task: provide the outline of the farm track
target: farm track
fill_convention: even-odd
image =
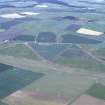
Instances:
[[[77,47],[84,51],[84,52],[95,60],[99,62],[100,62],[100,63],[105,65],[105,61],[101,59],[100,59],[92,54],[91,52],[84,48],[79,45],[76,45]]]
[[[71,49],[68,47],[65,48],[65,49],[58,54],[53,58],[53,61],[56,61],[61,55],[62,54],[67,50]]]
[[[35,49],[29,45],[30,44],[26,42],[26,43],[23,44],[30,49],[41,61],[45,62],[47,61],[36,52],[38,51],[35,51]]]
[[[90,54],[92,53],[88,51],[83,48],[79,45],[76,44],[76,46],[80,49],[86,54],[97,61],[105,65],[105,61],[102,60],[98,58],[92,54]],[[51,61],[47,60],[43,57],[38,54],[36,50],[35,52],[35,48],[34,50],[28,43],[28,47],[31,48],[31,49],[34,53],[38,55],[38,57],[40,57],[43,62],[44,60],[44,62],[55,66],[55,65],[59,68],[61,65],[59,64],[57,64]],[[56,60],[56,58],[60,56],[63,52],[71,48],[68,47],[66,48],[60,53],[55,57],[54,56],[54,60]],[[63,66],[61,67],[67,68],[67,66],[62,65]],[[68,69],[70,68],[69,66]],[[55,67],[55,69],[56,69],[56,68]]]
[[[19,68],[25,69],[26,70],[30,70],[34,72],[38,72],[42,73],[47,74],[52,71],[58,72],[67,73],[71,75],[74,75],[81,76],[88,79],[89,78],[90,80],[90,78],[96,82],[101,82],[99,81],[105,80],[105,73],[93,72],[92,73],[87,71],[87,72],[84,70],[80,70],[77,68],[73,68],[66,66],[62,66],[64,65],[57,64],[53,62],[51,62],[47,60],[42,57],[27,43],[23,43],[26,47],[27,47],[31,50],[32,50],[34,54],[38,56],[41,59],[37,60],[33,60],[24,58],[19,58],[11,56],[4,55],[0,55],[0,63],[2,63],[13,66]],[[81,50],[82,50],[87,54],[96,60],[96,58],[89,52],[83,48],[79,45],[79,47],[77,44],[77,47],[81,48]],[[69,102],[69,101],[64,105],[70,105],[80,96],[78,96],[73,100]],[[14,45],[21,44],[22,44],[22,43],[17,43],[17,44],[15,43]],[[66,50],[68,49],[67,47]],[[59,56],[58,54],[57,56]],[[98,59],[97,61],[99,61]],[[104,63],[105,65],[105,62]]]
[[[24,69],[29,70],[36,72],[47,73],[51,71],[62,72],[72,74],[83,76],[85,77],[86,76],[87,78],[98,79],[98,78],[101,79],[105,79],[105,74],[103,73],[96,72],[92,73],[79,71],[75,70],[75,68],[66,67],[64,66],[52,63],[47,63],[46,61],[46,63],[41,61],[37,61],[24,58],[17,58],[12,56],[8,56],[0,55],[0,63],[2,63],[16,67]]]
[[[16,67],[28,70],[31,70],[37,72],[45,73],[49,72],[53,70],[53,71],[62,72],[68,73],[70,74],[74,74],[82,76],[86,76],[87,78],[91,78],[95,80],[100,79],[105,79],[105,75],[104,73],[94,72],[91,73],[88,71],[83,70],[78,68],[73,68],[66,66],[58,64],[55,63],[47,60],[42,57],[31,47],[30,46],[29,44],[23,43],[14,43],[14,45],[21,44],[27,45],[25,46],[29,48],[39,57],[39,60],[34,60],[23,58],[19,58],[11,56],[4,55],[0,55],[0,63],[2,63]],[[100,60],[94,56],[88,51],[83,48],[79,45],[76,46],[78,47],[82,50],[87,54],[99,62],[100,62]],[[105,62],[101,60],[101,63],[104,64],[105,64]],[[76,70],[78,69],[78,71]]]

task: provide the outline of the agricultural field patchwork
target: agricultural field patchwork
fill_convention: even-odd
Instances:
[[[62,52],[68,47],[65,45],[61,45],[57,44],[53,45],[45,45],[41,44],[29,43],[29,44],[38,54],[46,59],[51,60],[52,60],[58,55],[60,55],[58,54]]]
[[[105,8],[105,1],[103,0],[48,0],[0,0],[0,105],[105,105]]]
[[[38,60],[39,59],[37,55],[38,54],[36,54],[29,48],[23,43],[24,44],[2,44],[0,47],[0,54],[5,56],[6,55],[17,57],[21,58],[34,59]]]
[[[0,85],[0,90],[1,88],[0,95],[0,100],[6,97],[20,89],[21,89],[30,84],[33,82],[34,82],[39,79],[43,77],[45,75],[42,73],[37,73],[30,71],[17,68],[15,68],[15,67],[3,64],[0,64],[0,69],[4,71],[1,71],[0,74],[0,82],[1,80]],[[4,103],[4,104],[2,103],[2,100],[0,104],[6,105],[8,105]]]
[[[97,59],[96,59],[91,55],[89,54],[91,53],[88,53],[77,46],[71,46],[69,49],[65,50],[62,54],[58,56],[59,57],[55,59],[55,63],[56,61],[58,63],[66,66],[66,65],[71,67],[84,69],[84,70],[88,71],[89,69],[90,73],[92,71],[97,71],[95,72],[99,71],[103,71],[104,73],[105,69],[105,65],[103,65],[101,61]]]

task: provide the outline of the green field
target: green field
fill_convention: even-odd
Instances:
[[[15,68],[11,66],[9,68],[9,65],[8,68],[8,69],[1,73],[0,74],[0,90],[1,88],[0,93],[0,98],[3,98],[13,93],[14,92],[18,91],[17,90],[21,89],[35,81],[45,75],[41,73],[38,73],[30,71],[17,68]],[[3,65],[5,66],[6,66],[6,67],[1,67],[3,68],[1,69],[5,68],[8,66],[7,65]]]
[[[54,60],[54,57],[55,59],[57,55],[60,55],[58,54],[64,51],[64,50],[70,46],[71,45],[67,46],[62,44],[63,45],[58,44],[50,45],[42,45],[38,44],[40,45],[34,43],[30,43],[30,46],[36,51],[37,51],[38,54],[44,58],[48,60]]]
[[[99,83],[92,85],[86,92],[86,94],[90,95],[97,98],[105,100],[105,86]]]
[[[66,31],[65,32],[65,28],[74,22],[70,21],[71,20],[64,20],[63,22],[61,21],[62,22],[54,20],[53,18],[53,16],[51,21],[49,18],[47,18],[52,16],[55,14],[49,15],[48,13],[47,17],[45,15],[45,19],[36,20],[27,22],[17,25],[17,27],[27,30],[27,34],[26,32],[25,34],[36,37],[38,36],[39,32],[52,32],[56,34],[57,36],[57,40],[58,42],[61,41],[60,35],[61,36],[70,32]],[[65,13],[64,16],[67,14],[69,13]],[[58,14],[58,16],[61,15],[63,14]]]
[[[105,66],[102,62],[98,61],[86,52],[89,50],[84,51],[84,46],[83,49],[78,47],[79,46],[74,46],[76,45],[70,47],[69,45],[69,48],[59,55],[55,60],[56,63],[63,65],[68,66],[73,68],[82,69],[85,71],[93,72],[91,71],[96,72],[101,72],[99,71],[104,72],[105,72]],[[87,47],[89,47],[88,45]],[[86,47],[85,49],[87,49]],[[94,54],[93,55],[94,57]]]
[[[68,59],[61,57],[59,59],[58,58],[56,62],[63,65],[73,67],[71,68],[76,68],[81,69],[85,71],[89,71],[92,72],[90,71],[98,72],[102,71],[100,72],[105,72],[105,65],[100,63],[101,62],[94,61],[96,60],[89,58],[91,59],[87,58],[89,59],[83,58],[77,59],[79,58],[75,59],[77,58],[73,59]]]
[[[38,60],[39,59],[35,53],[30,49],[23,44],[15,44],[9,43],[11,44],[4,44],[0,45],[0,54],[6,56],[4,55],[12,56],[20,58],[24,58]]]
[[[0,105],[9,105],[5,103],[4,103],[0,101]]]
[[[52,71],[50,72],[41,79],[38,81],[34,82],[30,85],[24,88],[23,90],[25,91],[38,92],[44,94],[48,94],[50,96],[55,96],[55,99],[56,101],[59,94],[61,97],[65,97],[66,101],[67,99],[68,101],[73,99],[85,92],[91,85],[95,82],[94,79],[90,78],[88,78],[88,75],[82,76],[84,75],[74,74],[65,73],[61,72]]]
[[[6,70],[11,69],[12,66],[7,65],[0,63],[0,72],[2,72]]]

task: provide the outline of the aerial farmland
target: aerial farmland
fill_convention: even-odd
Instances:
[[[0,0],[0,105],[105,105],[105,0]]]

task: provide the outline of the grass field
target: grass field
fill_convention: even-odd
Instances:
[[[12,66],[7,65],[0,63],[0,72],[4,72],[3,71],[11,69]]]
[[[14,105],[14,104],[17,105],[64,105],[64,103],[59,101],[54,101],[46,100],[42,100],[34,98],[28,95],[24,92],[20,91],[19,91],[17,92],[16,92],[12,94],[4,99],[3,100],[4,103],[9,103],[7,104]]]
[[[80,58],[75,59],[77,58],[73,59],[61,58],[63,57],[59,58],[56,62],[63,65],[68,66],[75,68],[83,69],[84,71],[88,71],[92,72],[91,71],[98,72],[102,71],[100,72],[105,72],[105,65],[100,63],[101,62],[94,61],[96,60],[89,58],[91,59],[87,58],[89,59],[83,58],[78,59]]]
[[[92,54],[98,58],[103,60],[104,62],[105,58],[105,50],[104,41],[103,43],[96,45],[90,45],[92,46],[86,45],[81,46],[86,49],[92,53]]]
[[[3,64],[0,64],[0,68],[2,71],[0,74],[0,82],[1,80],[0,85],[1,90],[0,93],[0,99],[1,99],[20,89],[30,84],[36,80],[44,76],[44,74],[40,73],[38,73],[30,71],[17,68],[15,68],[11,66]]]
[[[76,101],[69,105],[105,105],[105,101],[103,100],[98,99],[94,97],[87,95],[83,95],[79,97]]]
[[[16,57],[20,58],[24,58],[37,60],[40,59],[36,56],[38,55],[34,55],[36,54],[32,52],[34,51],[32,51],[27,47],[23,44],[2,44],[4,45],[0,45],[0,54],[3,55],[7,55]]]
[[[32,72],[27,70],[24,70],[16,68],[10,67],[12,68],[10,68],[7,70],[1,73],[0,74],[0,90],[1,88],[0,94],[0,98],[3,98],[20,89],[30,84],[36,80],[42,77],[43,75],[44,74]]]
[[[79,69],[83,69],[84,71],[88,71],[93,72],[91,71],[97,72],[101,72],[99,71],[104,72],[105,72],[105,65],[93,58],[94,54],[92,56],[88,53],[86,52],[89,50],[85,50],[81,48],[78,48],[80,47],[73,45],[75,46],[68,47],[70,48],[66,50],[57,57],[55,61],[56,63],[71,67]],[[90,49],[89,51],[91,52]],[[85,49],[87,49],[86,47]]]
[[[32,43],[28,44],[36,51],[37,51],[39,55],[48,60],[52,60],[58,55],[60,55],[58,54],[62,52],[69,46],[57,44],[51,45],[43,45]]]
[[[29,32],[27,34],[34,36],[37,36],[38,32],[54,32],[59,35],[63,35],[61,34],[65,32],[62,30],[63,31],[59,30],[56,29],[60,28],[62,29],[64,28],[60,27],[59,23],[58,25],[57,22],[53,20],[51,21],[48,19],[44,19],[46,20],[41,20],[33,21],[25,23],[18,25],[18,27],[22,27],[22,28],[27,30]],[[63,27],[68,25],[64,24],[63,23]],[[66,21],[65,23],[67,23]]]
[[[93,54],[101,58],[105,58],[105,48],[100,48],[92,52]]]
[[[0,100],[0,105],[9,105],[5,103],[4,103],[1,101]]]
[[[99,83],[93,85],[86,91],[86,95],[87,94],[94,97],[105,100],[105,86]]]
[[[23,90],[28,91],[34,92],[35,91],[43,94],[45,93],[49,95],[50,96],[55,96],[55,100],[60,99],[58,98],[66,97],[64,98],[67,102],[68,99],[68,101],[73,99],[80,95],[81,94],[85,91],[95,82],[92,78],[88,78],[88,76],[82,76],[78,74],[72,74],[56,72],[52,71],[48,73],[48,74],[38,81],[37,81],[34,83],[33,83],[30,85],[24,88]]]
[[[91,30],[98,31],[105,33],[105,9],[103,9],[105,2],[104,0],[96,0],[92,1],[82,0],[1,0],[0,3],[0,105],[62,105],[79,105],[77,102],[77,104],[73,103],[80,98],[81,103],[80,105],[85,105],[85,104],[92,105],[87,103],[90,102],[92,97],[92,102],[96,99],[103,101],[105,100],[105,57],[105,45],[104,41],[105,39],[105,35],[99,37],[86,35],[78,33],[77,34],[77,30],[86,28]],[[45,32],[46,36],[46,39],[50,43],[36,43],[39,34]],[[53,34],[56,35],[57,43],[51,43],[51,40],[49,41],[51,33],[55,33]],[[98,104],[92,104],[93,105],[102,105],[96,101],[94,101]],[[42,42],[45,38],[44,33],[42,37]],[[100,57],[104,58],[103,61]],[[63,40],[63,36],[66,38]],[[82,102],[86,100],[86,103]],[[63,41],[65,44],[62,44]],[[91,34],[91,32],[87,31]]]

